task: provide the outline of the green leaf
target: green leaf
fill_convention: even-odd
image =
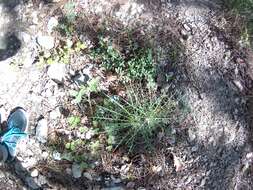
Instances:
[[[84,127],[80,127],[79,130],[81,133],[85,133],[89,130],[86,126]]]
[[[71,151],[75,151],[76,149],[76,143],[75,142],[71,142],[71,143],[70,147]]]
[[[50,59],[47,59],[47,64],[49,64],[50,65],[55,63],[55,62],[52,58],[48,58]]]
[[[75,128],[78,124],[79,125],[81,121],[80,117],[76,116],[72,116],[67,119],[69,120],[67,120],[71,127],[71,128]]]
[[[87,85],[88,83],[88,91],[91,92],[98,92],[99,91],[98,86],[99,88],[99,78],[97,77],[98,78],[94,78],[89,81],[88,81]]]
[[[71,143],[66,143],[65,146],[66,149],[70,149],[71,145]]]
[[[70,90],[69,92],[70,96],[75,97],[78,95],[78,91],[74,90]]]

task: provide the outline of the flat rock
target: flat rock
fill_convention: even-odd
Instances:
[[[40,121],[39,119],[36,129],[36,137],[38,141],[42,143],[46,143],[47,141],[48,133],[48,129],[47,120],[45,119],[41,119]]]
[[[50,36],[38,36],[37,39],[37,43],[43,48],[49,50],[53,48],[54,48],[54,44],[55,42],[54,37]]]
[[[55,82],[59,84],[62,84],[64,80],[66,73],[66,66],[65,64],[55,63],[57,64],[53,64],[49,66],[47,73],[50,78],[51,79]]]
[[[51,33],[52,33],[53,29],[58,25],[58,21],[57,18],[53,17],[51,17],[48,22],[47,27],[48,32]]]

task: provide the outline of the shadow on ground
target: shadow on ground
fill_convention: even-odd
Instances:
[[[20,2],[20,0],[1,0],[0,3],[1,10],[0,13],[0,17],[4,17],[0,19],[4,21],[0,25],[0,61],[6,60],[7,59],[15,55],[21,47],[21,42],[18,38],[15,33],[16,33],[15,29],[12,27],[17,24],[15,19],[17,18],[17,14],[15,10],[15,8]]]

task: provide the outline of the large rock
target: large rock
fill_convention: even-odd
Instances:
[[[40,121],[39,119],[36,129],[36,137],[38,140],[39,141],[42,143],[46,143],[47,141],[48,133],[48,129],[47,120],[45,119],[41,119]]]
[[[65,64],[55,63],[57,64],[53,64],[49,66],[48,71],[47,73],[50,78],[51,79],[57,83],[60,84],[62,84],[64,80],[66,73],[66,66]]]
[[[54,37],[50,36],[38,36],[37,39],[37,43],[43,48],[49,50],[53,48],[54,48],[54,44],[55,42]]]

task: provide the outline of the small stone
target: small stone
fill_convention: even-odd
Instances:
[[[244,89],[243,85],[242,85],[241,81],[237,80],[235,80],[233,81],[236,87],[241,91],[245,90]]]
[[[39,185],[42,185],[40,186],[47,184],[48,182],[45,176],[41,175],[39,175],[37,180]]]
[[[71,176],[72,172],[71,168],[66,168],[66,172],[69,176],[70,174]]]
[[[50,67],[48,69],[47,73],[50,78],[51,79],[55,82],[59,84],[62,84],[66,74],[66,65],[64,65],[66,64],[57,63],[50,65]]]
[[[39,22],[38,15],[37,11],[33,11],[31,15],[32,16],[32,20],[34,24],[38,24]]]
[[[61,153],[60,153],[56,151],[54,151],[52,155],[52,156],[54,160],[59,160],[57,161],[61,160]]]
[[[198,150],[198,146],[196,145],[197,146],[193,146],[191,149],[192,152],[196,152]]]
[[[80,178],[82,175],[82,171],[83,171],[80,165],[79,165],[75,163],[72,165],[72,174],[74,178]]]
[[[49,36],[38,36],[37,39],[37,43],[43,48],[49,50],[54,48],[54,45],[55,41],[53,37]]]
[[[187,24],[183,24],[184,29],[189,32],[190,30],[191,32],[191,27]]]
[[[60,117],[61,115],[60,111],[58,110],[60,109],[56,109],[52,111],[51,111],[49,115],[50,119],[53,120],[54,120]]]
[[[42,153],[42,157],[43,159],[47,159],[49,155],[48,152],[44,151]]]
[[[247,153],[246,158],[249,159],[253,159],[253,152],[249,152],[251,153]]]
[[[47,120],[45,119],[41,119],[40,121],[39,119],[36,129],[36,137],[38,141],[42,143],[46,143],[47,142],[48,134],[48,129]]]
[[[88,172],[84,172],[83,174],[83,178],[84,177],[91,181],[93,180],[92,175]]]
[[[133,182],[128,182],[127,185],[127,189],[133,189],[135,187],[135,183]]]
[[[52,33],[53,30],[56,26],[57,28],[58,22],[58,21],[55,17],[51,17],[48,22],[47,27],[48,32],[51,33]]]
[[[201,181],[200,186],[203,187],[206,183],[206,178],[203,178]]]
[[[36,169],[34,169],[31,173],[31,177],[37,177],[39,175],[39,171]]]
[[[85,134],[85,139],[89,140],[95,135],[94,131],[90,130]]]

